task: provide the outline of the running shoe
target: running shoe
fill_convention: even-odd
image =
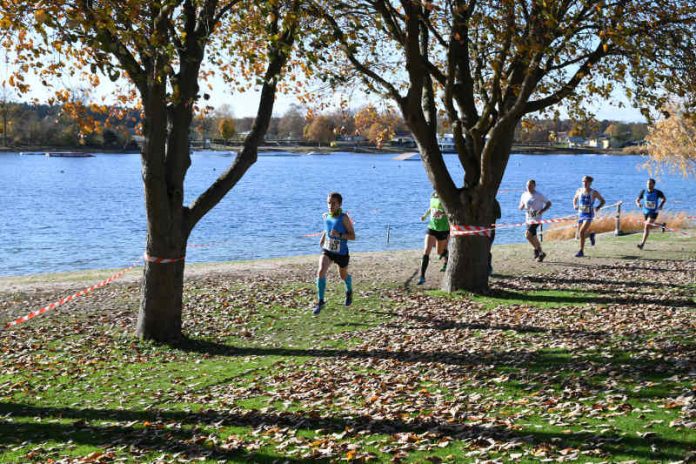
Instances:
[[[642,250],[644,246],[644,244],[637,244],[637,248]]]
[[[350,291],[346,291],[345,300],[345,306],[347,307],[351,306],[352,302],[352,290]]]
[[[584,257],[584,254],[582,250],[578,251],[575,255],[575,257]]]
[[[323,300],[319,300],[313,310],[313,315],[319,315],[322,309],[325,305],[325,301]]]
[[[538,259],[538,262],[543,262],[546,256],[546,252],[545,254],[542,250],[542,252],[540,252],[537,259]]]
[[[595,233],[590,233],[589,237],[591,246],[594,246],[596,241],[595,238]]]
[[[422,275],[418,280],[417,285],[423,285],[425,283],[425,279]]]

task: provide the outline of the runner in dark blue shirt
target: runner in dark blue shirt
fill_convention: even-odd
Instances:
[[[636,246],[640,249],[643,249],[646,241],[658,215],[658,211],[662,209],[666,201],[666,198],[662,191],[655,189],[655,179],[650,178],[647,182],[647,190],[641,190],[641,191],[636,199],[636,205],[641,208],[645,219],[643,235],[641,242]]]

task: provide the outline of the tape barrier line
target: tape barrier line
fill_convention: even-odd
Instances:
[[[143,259],[148,262],[158,264],[166,264],[178,262],[184,260],[185,256],[180,257],[176,258],[164,258],[151,256],[146,251],[143,256]]]
[[[83,289],[75,293],[43,307],[41,309],[33,311],[12,321],[8,322],[5,326],[0,328],[0,331],[9,329],[9,328],[30,320],[42,314],[46,313],[82,296],[85,296],[96,290],[105,286],[120,278],[126,273],[136,267],[141,265],[140,262],[135,262],[128,267],[97,283],[89,287]]]
[[[524,226],[530,224],[537,224],[556,223],[574,221],[577,217],[577,215],[568,215],[563,217],[540,220],[535,220],[512,224],[502,224],[498,225],[494,224],[490,227],[465,225],[450,225],[450,234],[454,236],[481,235],[490,237],[492,231],[499,229],[511,228]],[[603,209],[616,206],[621,203],[620,201],[610,205],[605,205]],[[597,219],[606,215],[597,213],[596,218]]]
[[[517,223],[499,224],[495,224],[495,228],[498,229],[512,228],[519,227],[532,224],[538,224],[557,223],[571,221],[577,218],[577,215],[570,215],[561,217],[548,219],[533,220]]]
[[[495,229],[482,226],[462,225],[455,225],[451,224],[450,227],[450,234],[453,236],[461,236],[476,235],[490,237],[491,235],[491,231]]]

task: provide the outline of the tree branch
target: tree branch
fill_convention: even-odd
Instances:
[[[199,220],[209,211],[229,192],[256,161],[258,154],[258,147],[266,134],[272,114],[277,86],[284,67],[289,57],[295,38],[297,27],[297,20],[295,16],[299,7],[299,2],[294,2],[288,25],[283,28],[283,33],[278,41],[269,46],[269,62],[265,75],[256,117],[251,132],[246,138],[241,151],[229,169],[224,173],[184,211],[184,229],[190,232]]]

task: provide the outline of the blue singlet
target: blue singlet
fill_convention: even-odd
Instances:
[[[593,196],[594,190],[590,189],[589,193],[581,193],[578,204],[578,220],[592,220],[594,217],[594,210],[593,206],[594,200]]]
[[[347,240],[335,237],[331,237],[331,231],[334,230],[341,234],[346,234],[347,230],[343,222],[345,214],[341,212],[337,217],[332,216],[328,213],[324,213],[324,225],[325,235],[323,247],[324,250],[341,255],[347,255],[349,251],[347,244]]]

